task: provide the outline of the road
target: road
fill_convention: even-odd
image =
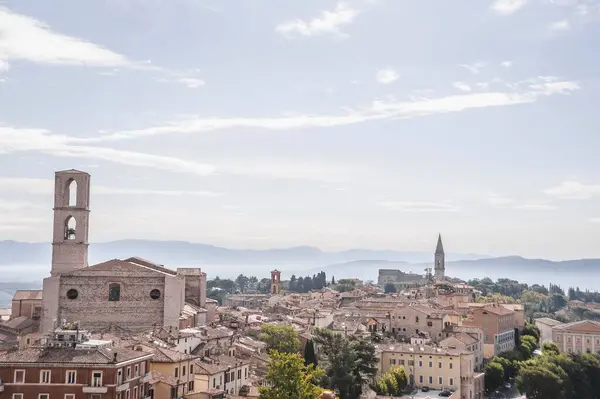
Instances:
[[[510,399],[525,398],[519,392],[516,386],[514,383],[510,385],[510,388],[503,387],[499,389],[488,397],[491,399]]]

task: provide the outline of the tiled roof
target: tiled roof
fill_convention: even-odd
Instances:
[[[42,300],[42,290],[17,290],[13,298],[13,300]]]
[[[100,348],[90,349],[54,348],[29,348],[29,349],[10,351],[0,355],[0,365],[4,363],[20,363],[24,364],[33,363],[83,364],[109,365],[113,363],[114,355],[116,352],[116,363],[119,363],[147,356],[150,354],[125,348]]]
[[[198,357],[196,356],[190,355],[164,348],[152,348],[150,352],[155,354],[151,361],[154,363],[171,363],[185,361],[193,359]]]
[[[546,325],[551,326],[556,326],[562,324],[564,324],[563,323],[557,320],[552,319],[547,317],[541,317],[543,318],[538,318],[534,319],[535,322],[539,322]]]
[[[214,375],[223,372],[227,370],[227,365],[215,363],[210,363],[198,360],[197,359],[196,364],[199,368],[200,368],[204,370],[210,375]],[[203,373],[199,373],[197,374],[201,374]]]
[[[77,275],[86,274],[90,272],[130,272],[137,271],[135,272],[143,271],[152,272],[176,276],[176,272],[166,268],[136,261],[132,261],[133,258],[129,258],[128,260],[112,259],[86,268],[73,271],[65,274],[68,275]]]
[[[406,344],[392,344],[390,345],[378,345],[377,348],[380,352],[386,352],[401,353],[413,355],[440,355],[457,356],[463,354],[468,354],[472,352],[456,349],[435,347],[431,346],[410,345]]]
[[[5,322],[0,323],[0,326],[3,326],[18,331],[29,327],[33,325],[35,323],[32,319],[25,316],[22,316],[15,318]]]
[[[160,382],[168,385],[172,387],[178,387],[178,379],[173,376],[156,370],[151,370],[150,375],[149,384],[151,385]],[[179,385],[186,382],[181,381]]]
[[[500,316],[508,315],[513,313],[513,311],[505,308],[506,307],[500,306],[487,306],[483,308],[481,308],[482,311],[494,314]]]
[[[591,320],[584,320],[580,321],[553,326],[553,330],[557,330],[571,332],[583,332],[596,333],[600,333],[600,322]]]

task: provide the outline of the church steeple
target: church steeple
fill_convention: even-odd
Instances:
[[[435,254],[444,254],[443,244],[442,243],[441,234],[439,234],[438,237],[437,244],[435,252]]]
[[[441,234],[439,234],[438,237],[436,248],[434,255],[434,276],[436,280],[443,280],[445,277],[445,255],[441,238]]]

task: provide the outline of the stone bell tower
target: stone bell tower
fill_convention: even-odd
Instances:
[[[441,234],[439,234],[435,252],[434,257],[435,266],[434,267],[434,278],[437,280],[445,280],[445,255],[442,243]]]
[[[55,173],[54,218],[53,226],[52,257],[51,275],[56,276],[62,273],[88,267],[88,250],[90,183],[90,174],[72,169]]]
[[[281,280],[280,282],[281,273],[279,270],[275,269],[276,270],[271,271],[271,294],[274,295],[279,295],[281,290]]]

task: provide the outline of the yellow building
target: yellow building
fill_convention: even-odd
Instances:
[[[194,374],[195,360],[199,357],[164,348],[141,344],[137,344],[134,349],[155,354],[150,363],[150,381],[153,385],[154,393],[154,398],[168,398],[191,397],[196,391]]]
[[[380,373],[383,374],[389,371],[393,366],[403,366],[407,375],[409,385],[419,388],[426,387],[435,390],[449,389],[463,399],[483,399],[484,385],[484,373],[475,373],[474,369],[476,364],[474,353],[468,351],[430,346],[417,346],[398,344],[379,347],[380,355]]]
[[[600,353],[600,322],[589,320],[581,321],[557,325],[552,328],[553,341],[557,344],[561,352],[572,353]]]

